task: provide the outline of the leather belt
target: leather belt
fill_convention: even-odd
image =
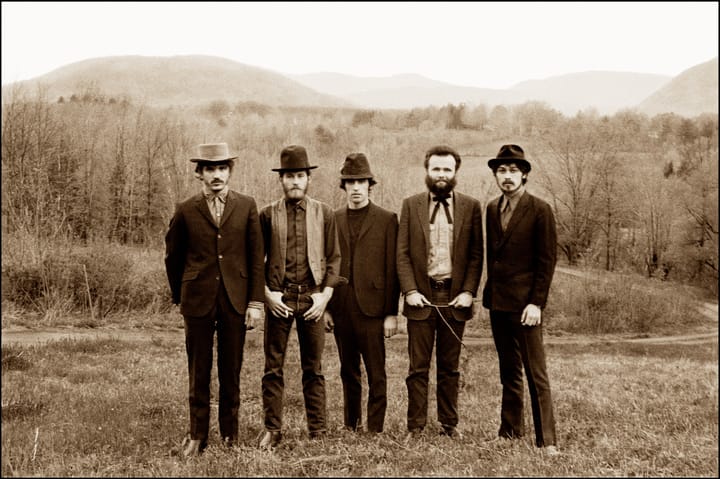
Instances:
[[[431,288],[439,290],[449,290],[451,287],[451,278],[444,279],[440,280],[435,280],[431,278],[430,277],[430,282]]]
[[[314,285],[308,284],[303,284],[289,283],[285,282],[283,286],[285,290],[290,292],[302,294],[314,288]]]

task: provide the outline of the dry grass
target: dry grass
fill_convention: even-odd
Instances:
[[[702,345],[646,345],[596,342],[592,345],[555,344],[548,346],[548,362],[555,404],[560,447],[564,455],[546,459],[532,445],[532,419],[526,410],[528,437],[506,446],[485,444],[485,439],[494,436],[498,427],[500,391],[495,352],[490,344],[471,345],[463,354],[463,388],[460,395],[461,425],[466,437],[460,443],[438,436],[433,398],[429,408],[429,425],[421,441],[403,444],[407,401],[404,380],[407,369],[406,344],[401,336],[388,341],[389,401],[384,434],[373,436],[342,431],[342,395],[336,346],[328,335],[325,359],[330,435],[325,441],[308,441],[301,392],[297,342],[292,338],[286,364],[287,397],[284,418],[284,441],[275,453],[260,452],[254,445],[263,423],[260,390],[263,358],[260,333],[249,334],[241,384],[240,446],[231,452],[219,446],[215,407],[212,412],[210,446],[201,458],[186,462],[176,455],[187,426],[187,376],[183,342],[164,339],[131,342],[115,339],[58,341],[29,347],[3,347],[2,376],[2,476],[13,476],[543,476],[718,476],[718,343]]]

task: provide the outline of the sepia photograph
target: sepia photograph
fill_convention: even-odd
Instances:
[[[2,98],[1,476],[9,477],[718,477],[719,404],[718,2],[1,2]]]

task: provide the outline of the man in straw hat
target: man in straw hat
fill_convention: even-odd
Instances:
[[[364,153],[352,153],[346,157],[340,176],[340,188],[346,192],[347,204],[335,212],[342,259],[340,270],[341,276],[348,279],[349,284],[338,287],[334,292],[329,308],[334,318],[334,333],[340,359],[344,399],[344,426],[351,431],[362,431],[362,391],[361,358],[365,365],[368,385],[367,410],[367,431],[377,433],[383,430],[387,399],[384,338],[396,334],[399,293],[396,266],[396,243],[398,224],[397,214],[374,204],[368,196],[376,182]]]
[[[280,167],[271,169],[279,173],[279,180],[285,196],[261,209],[260,218],[267,255],[265,266],[265,308],[264,341],[265,363],[262,385],[265,430],[260,438],[259,446],[264,449],[272,449],[280,443],[282,436],[282,415],[284,390],[283,367],[290,330],[295,322],[300,349],[303,392],[310,439],[320,439],[327,431],[325,382],[322,369],[322,355],[325,343],[324,313],[333,291],[344,280],[339,276],[340,254],[333,211],[330,206],[307,196],[311,170],[317,167],[309,164],[306,148],[298,145],[292,145],[283,149],[280,156]]]
[[[454,439],[462,437],[458,429],[459,360],[465,323],[473,317],[473,299],[477,293],[482,272],[483,246],[481,207],[477,200],[454,190],[457,172],[461,164],[461,157],[452,147],[441,145],[430,148],[425,155],[426,185],[429,191],[417,194],[403,200],[399,227],[397,253],[397,267],[401,289],[404,295],[403,313],[407,317],[409,368],[406,384],[408,389],[407,440],[413,439],[425,429],[427,418],[429,373],[434,342],[436,343],[437,381],[437,418],[441,426],[440,434]]]
[[[238,438],[239,383],[246,331],[262,318],[264,280],[263,267],[264,250],[257,206],[253,198],[228,189],[228,184],[237,156],[230,156],[226,142],[197,145],[197,155],[189,160],[196,163],[195,176],[202,182],[202,192],[179,204],[173,216],[165,239],[166,247],[165,265],[174,304],[179,304],[184,320],[186,350],[188,361],[189,385],[190,431],[183,445],[183,455],[187,457],[199,455],[207,446],[210,411],[210,386],[214,335],[217,330],[219,401],[219,430],[225,445],[232,446]]]
[[[483,293],[483,306],[489,309],[493,336],[498,356],[502,389],[501,420],[498,436],[499,440],[520,438],[524,434],[523,411],[523,365],[527,378],[531,401],[536,445],[550,455],[557,455],[555,425],[549,380],[547,372],[542,333],[542,309],[546,304],[556,261],[556,230],[553,212],[547,203],[526,191],[525,186],[531,167],[520,145],[508,144],[501,147],[496,157],[487,162],[503,195],[487,204],[486,221],[488,278]]]

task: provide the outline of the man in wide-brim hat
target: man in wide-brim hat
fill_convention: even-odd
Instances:
[[[334,319],[334,333],[340,360],[344,402],[344,425],[349,431],[363,430],[361,359],[365,366],[368,386],[367,403],[367,432],[382,433],[387,403],[387,384],[385,366],[385,339],[397,333],[397,318],[399,298],[399,286],[396,267],[396,242],[398,226],[397,214],[380,207],[370,200],[370,192],[376,183],[367,158],[363,153],[352,153],[347,156],[340,172],[340,187],[346,194],[346,205],[336,210],[335,215],[341,250],[340,276],[349,279],[349,284],[337,287],[328,307]]]
[[[483,306],[489,309],[493,336],[498,356],[502,389],[501,419],[498,438],[515,439],[524,436],[523,395],[523,369],[527,378],[531,402],[536,445],[549,455],[557,455],[556,435],[550,386],[542,337],[542,309],[546,304],[556,262],[556,228],[552,209],[546,202],[526,191],[525,187],[531,166],[520,146],[513,144],[502,145],[497,155],[487,161],[502,194],[487,205],[486,214],[487,268],[488,274],[483,293]]]
[[[310,165],[306,149],[299,145],[292,145],[283,149],[280,155],[281,166],[272,170],[279,173],[279,180],[284,192],[284,197],[261,209],[260,219],[267,254],[265,268],[265,317],[264,340],[265,365],[262,386],[265,430],[260,438],[259,447],[272,450],[282,440],[282,414],[284,389],[283,368],[290,329],[295,322],[300,348],[303,391],[310,439],[321,438],[327,431],[325,382],[322,369],[322,354],[325,342],[325,327],[323,316],[334,289],[343,279],[339,276],[340,253],[333,212],[329,205],[316,200],[306,194],[311,179],[310,173],[316,166]]]
[[[165,238],[166,246],[165,265],[174,304],[179,304],[184,320],[186,352],[188,360],[190,425],[189,435],[183,443],[182,454],[187,457],[200,454],[207,446],[210,414],[210,386],[214,335],[217,330],[219,401],[219,429],[223,442],[229,446],[234,445],[238,437],[239,383],[246,329],[261,319],[264,296],[264,251],[257,206],[254,198],[230,190],[228,184],[237,155],[230,155],[227,143],[200,144],[190,161],[196,163],[195,176],[202,182],[202,192],[179,204],[175,211]]]

